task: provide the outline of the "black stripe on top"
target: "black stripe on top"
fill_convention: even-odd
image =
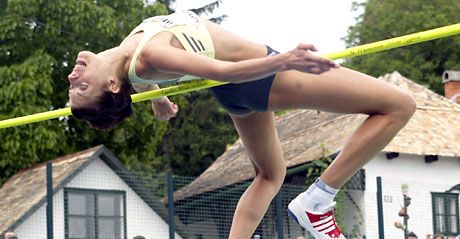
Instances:
[[[197,48],[199,52],[200,51],[203,51],[203,49],[201,49],[199,45],[197,43],[193,37],[190,37],[193,42]]]
[[[182,33],[182,34],[185,38],[189,44],[192,48],[194,52],[198,52],[197,51],[195,47],[187,36],[186,34]]]
[[[206,50],[204,46],[200,40],[198,40],[198,42],[200,45],[202,49],[202,51],[205,51]]]

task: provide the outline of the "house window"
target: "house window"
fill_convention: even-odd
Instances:
[[[455,235],[459,233],[459,194],[455,193],[432,193],[433,213],[433,227],[434,233],[440,233],[448,235]]]
[[[84,239],[88,238],[101,239],[126,239],[126,233],[125,192],[121,191],[103,190],[93,190],[69,188],[64,188],[64,195],[65,229],[65,239]]]

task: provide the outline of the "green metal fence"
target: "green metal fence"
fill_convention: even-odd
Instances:
[[[20,205],[10,202],[12,206],[1,211],[0,222],[9,224],[8,219],[21,212],[26,212],[30,215],[10,225],[10,229],[16,230],[20,239],[83,238],[119,239],[166,238],[189,238],[193,239],[228,238],[234,212],[239,198],[250,184],[248,180],[212,190],[205,190],[176,198],[181,190],[196,179],[192,177],[160,173],[100,171],[96,168],[93,173],[79,176],[60,188],[55,187],[53,192],[42,199],[42,206],[24,204]],[[411,232],[417,233],[418,238],[431,238],[435,234],[442,234],[444,239],[456,238],[460,233],[459,199],[460,187],[454,180],[443,184],[379,177],[366,179],[364,170],[360,170],[344,186],[335,199],[337,203],[335,214],[339,225],[347,238],[361,239],[405,238]],[[287,176],[279,193],[273,201],[252,238],[284,239],[313,238],[293,220],[289,218],[286,209],[289,202],[308,187],[307,183],[313,181],[305,177],[305,172],[300,171]],[[49,166],[47,175],[43,175],[38,181],[51,183],[52,173]]]

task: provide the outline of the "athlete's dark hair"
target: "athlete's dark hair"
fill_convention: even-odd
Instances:
[[[101,130],[110,130],[122,121],[123,119],[132,115],[132,110],[131,105],[132,101],[130,95],[131,85],[128,80],[121,80],[120,90],[117,94],[110,91],[103,91],[97,101],[83,107],[81,106],[71,106],[72,115],[77,119],[87,121],[90,125],[93,128]]]

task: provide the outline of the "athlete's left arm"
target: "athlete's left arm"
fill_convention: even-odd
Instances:
[[[192,75],[204,78],[227,82],[243,82],[256,80],[278,72],[293,69],[316,74],[324,72],[332,68],[339,66],[332,61],[315,55],[311,52],[316,50],[313,45],[305,44],[301,44],[294,50],[274,56],[257,58],[235,62],[222,61],[197,54],[188,52],[154,40],[153,39],[144,47],[148,50],[142,52],[142,56],[147,63],[161,71],[184,75]]]

